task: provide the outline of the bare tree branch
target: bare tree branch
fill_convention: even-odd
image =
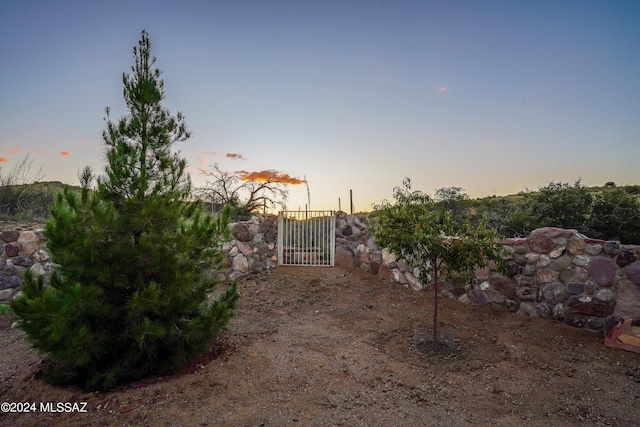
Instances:
[[[33,202],[32,198],[28,197],[30,190],[29,185],[41,180],[44,176],[42,173],[42,166],[34,173],[32,172],[33,160],[28,153],[24,158],[14,165],[14,166],[6,175],[2,173],[2,169],[0,166],[0,211],[10,214],[16,214],[20,212],[28,211]]]
[[[218,164],[213,164],[205,174],[209,177],[204,187],[197,189],[197,195],[212,205],[212,212],[221,210],[227,204],[231,205],[239,212],[248,214],[255,213],[267,208],[285,208],[288,195],[288,190],[285,183],[275,173],[264,180],[244,180],[242,174],[238,172],[226,172],[221,170]]]

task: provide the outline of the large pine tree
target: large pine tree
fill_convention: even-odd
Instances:
[[[216,219],[204,214],[200,204],[189,200],[191,185],[185,162],[173,149],[173,145],[189,138],[182,114],[173,115],[161,105],[164,89],[159,70],[155,69],[148,34],[143,30],[138,46],[133,49],[135,63],[130,74],[123,73],[124,95],[128,113],[114,123],[107,108],[106,128],[103,133],[107,162],[103,176],[95,177],[87,167],[81,175],[82,190],[79,195],[69,190],[60,195],[51,209],[51,217],[44,230],[53,259],[59,266],[54,273],[49,286],[26,273],[22,296],[11,304],[34,347],[50,356],[54,363],[47,377],[59,384],[77,384],[88,390],[106,390],[123,383],[172,370],[211,345],[212,339],[231,319],[239,296],[235,283],[212,298],[215,282],[212,272],[221,259],[220,243],[229,236],[229,209]]]

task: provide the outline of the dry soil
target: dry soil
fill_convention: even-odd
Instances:
[[[383,282],[365,272],[335,268],[305,268],[279,267],[269,273],[240,280],[243,297],[231,329],[215,341],[211,351],[170,377],[153,378],[106,393],[84,393],[80,390],[56,388],[36,379],[45,361],[42,356],[31,350],[21,329],[11,329],[12,316],[2,316],[0,324],[0,402],[27,403],[37,410],[29,413],[0,413],[0,426],[429,426],[640,426],[640,354],[604,347],[601,335],[553,321],[528,318],[491,308],[468,306],[449,299],[440,299],[440,329],[456,351],[450,354],[425,354],[420,337],[429,335],[433,301],[431,292],[416,292],[402,286]],[[50,411],[58,402],[70,404],[60,412]],[[63,412],[84,408],[87,412]]]

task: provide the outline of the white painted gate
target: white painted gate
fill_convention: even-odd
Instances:
[[[335,212],[331,211],[283,211],[279,213],[278,224],[278,265],[317,266],[334,266],[335,254]]]

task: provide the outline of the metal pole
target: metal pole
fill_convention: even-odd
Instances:
[[[350,213],[353,214],[353,194],[351,188],[350,191]]]
[[[285,265],[284,256],[284,250],[283,252],[284,244],[284,236],[285,232],[284,227],[285,227],[284,216],[283,212],[280,212],[278,218],[278,265]]]

